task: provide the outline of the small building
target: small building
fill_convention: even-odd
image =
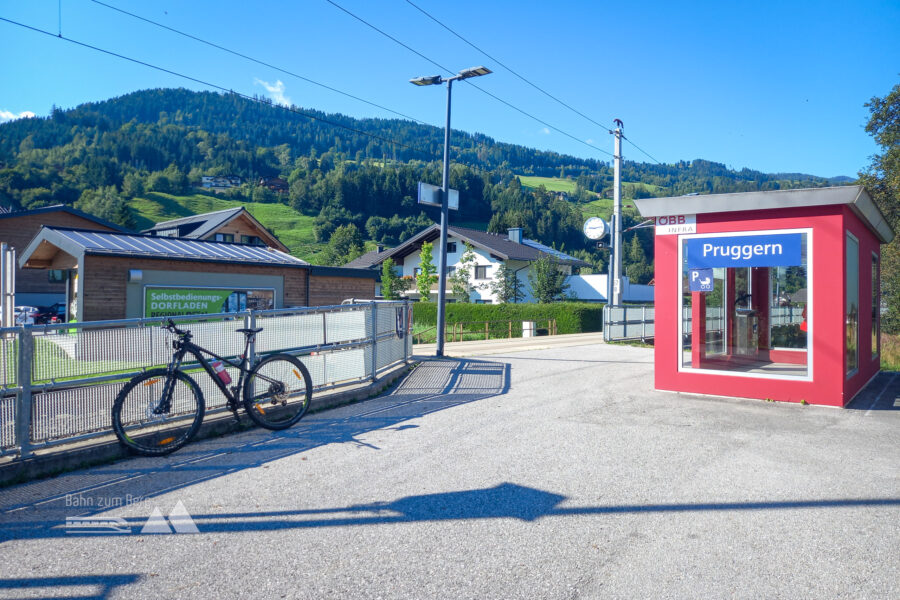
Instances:
[[[608,274],[588,274],[586,275],[572,275],[566,279],[566,283],[569,287],[567,294],[578,301],[596,303],[607,303],[608,285]],[[654,285],[632,284],[627,276],[622,276],[622,283],[623,288],[622,297],[623,303],[652,303],[654,299]]]
[[[476,287],[470,299],[476,303],[495,303],[496,296],[491,289],[491,283],[495,283],[501,264],[513,271],[525,302],[533,301],[528,280],[528,274],[533,263],[542,257],[549,256],[556,260],[560,269],[567,275],[572,275],[573,267],[590,266],[586,262],[524,237],[521,228],[511,228],[506,236],[461,227],[449,226],[447,241],[447,277],[460,267],[466,243],[472,246],[476,257],[471,280]],[[420,251],[423,243],[428,242],[435,244],[433,251],[433,262],[436,267],[440,264],[440,226],[433,225],[394,248],[387,250],[380,249],[367,253],[344,266],[381,270],[381,264],[388,258],[394,260],[399,275],[403,277],[414,277],[419,273]],[[436,299],[438,287],[436,283],[431,293]],[[418,297],[417,292],[413,291],[409,296]]]
[[[279,193],[287,193],[289,189],[288,182],[282,178],[278,177],[261,177],[258,182],[258,185]]]
[[[339,304],[347,298],[374,299],[376,274],[367,270],[316,266],[269,247],[224,242],[51,227],[43,227],[22,253],[18,263],[25,269],[60,269],[68,274],[66,296],[70,319],[85,321],[243,311],[247,309],[266,309]]]
[[[236,176],[223,176],[201,176],[201,188],[211,190],[215,192],[224,191],[241,185],[241,178]]]
[[[889,243],[895,235],[868,193],[861,185],[794,190],[640,199],[634,201],[642,216],[656,219],[655,254],[655,388],[662,390],[840,406],[846,406],[880,370],[880,245]]]
[[[56,205],[35,209],[0,213],[0,242],[4,242],[14,249],[20,256],[30,242],[38,233],[43,225],[51,226],[87,229],[99,231],[127,233],[126,229],[68,206]],[[16,305],[48,306],[66,301],[66,274],[61,270],[23,270],[17,266],[16,271]]]
[[[269,231],[242,206],[161,222],[142,233],[160,237],[171,237],[265,246],[287,253],[288,249],[276,236]]]

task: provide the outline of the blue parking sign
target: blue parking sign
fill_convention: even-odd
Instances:
[[[709,292],[713,291],[714,285],[713,269],[707,268],[703,268],[699,269],[690,269],[689,274],[690,291],[695,292]]]

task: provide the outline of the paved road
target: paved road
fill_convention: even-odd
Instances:
[[[652,392],[652,350],[599,344],[425,363],[387,396],[311,416],[283,434],[255,431],[193,444],[167,459],[134,459],[0,491],[0,598],[77,595],[116,598],[634,598],[639,597],[898,598],[900,553],[900,377],[885,374],[854,411]],[[66,526],[66,519],[82,516],[98,518],[93,532]],[[148,526],[162,531],[199,529],[198,533],[141,534],[156,508],[161,512]]]

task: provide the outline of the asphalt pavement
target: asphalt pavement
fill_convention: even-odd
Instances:
[[[888,598],[900,598],[900,376],[883,373],[849,410],[653,392],[652,349],[594,344],[425,361],[401,383],[379,398],[311,415],[286,432],[252,431],[193,443],[167,458],[137,458],[0,490],[0,597],[227,598]]]

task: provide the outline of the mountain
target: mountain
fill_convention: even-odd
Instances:
[[[256,102],[229,94],[153,88],[67,110],[54,109],[49,117],[25,119],[0,124],[0,204],[13,208],[32,208],[56,203],[75,204],[81,209],[125,225],[137,226],[151,192],[172,202],[195,193],[202,175],[239,176],[243,184],[218,196],[227,200],[285,205],[312,220],[315,243],[324,245],[338,226],[353,224],[368,239],[389,245],[401,242],[438,215],[415,202],[418,181],[440,184],[443,129],[398,119],[360,119],[303,108],[288,111],[262,100]],[[485,135],[453,131],[451,186],[460,190],[461,208],[451,218],[499,232],[514,226],[525,227],[525,234],[546,244],[582,252],[597,264],[603,257],[586,243],[580,230],[585,214],[608,214],[613,172],[608,163],[498,142]],[[664,165],[625,161],[623,166],[624,198],[791,188],[831,185],[826,178],[800,174],[767,174],[747,169],[736,171],[714,162],[699,159]],[[279,192],[257,184],[261,178],[282,178],[287,191]],[[551,191],[551,177],[562,182],[568,192]],[[645,233],[640,243],[649,254],[652,245]]]

